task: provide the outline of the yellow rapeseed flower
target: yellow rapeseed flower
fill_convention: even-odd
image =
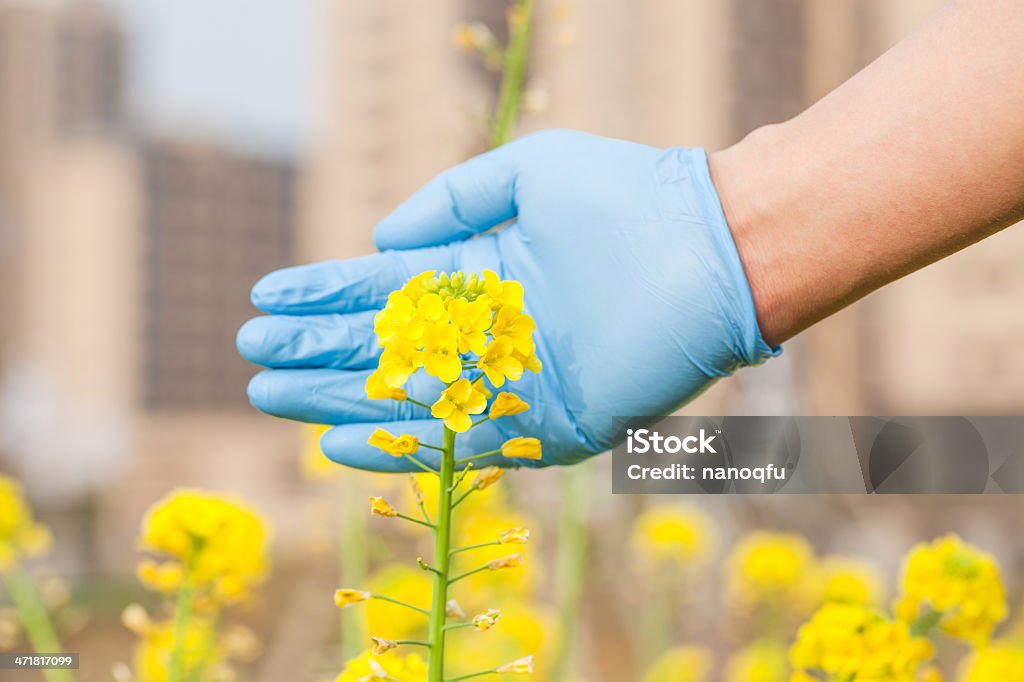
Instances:
[[[783,533],[772,533],[759,531],[746,536],[736,544],[728,560],[729,586],[731,597],[742,605],[748,606],[765,603],[779,605],[798,591],[810,577],[814,568],[814,554],[809,544],[800,536]]]
[[[345,608],[354,604],[367,601],[372,598],[371,592],[345,588],[338,588],[334,594],[334,603],[340,608]]]
[[[522,555],[517,553],[487,562],[487,567],[490,571],[512,568],[519,568],[522,564]]]
[[[478,354],[484,353],[487,343],[486,331],[491,327],[491,309],[485,300],[468,301],[464,299],[458,298],[451,301],[448,308],[452,323],[458,332],[458,351],[464,354],[470,352]]]
[[[713,665],[713,657],[709,650],[699,646],[687,645],[671,649],[660,655],[651,665],[644,676],[644,682],[704,682],[710,678]]]
[[[475,489],[479,490],[483,490],[491,486],[500,479],[504,475],[505,471],[497,466],[489,466],[480,470],[474,478],[472,484]]]
[[[407,400],[407,392],[402,388],[393,388],[389,386],[381,371],[377,370],[370,374],[366,381],[365,388],[368,399],[373,400],[378,400],[391,399],[399,401],[403,401]]]
[[[381,497],[377,496],[371,496],[369,499],[372,514],[388,518],[396,517],[398,514],[397,510],[390,504]]]
[[[462,363],[459,351],[459,336],[458,329],[449,323],[445,322],[441,324],[430,325],[424,333],[423,366],[426,372],[446,383],[454,382],[462,372]]]
[[[161,622],[151,621],[144,611],[133,609],[122,616],[123,623],[141,637],[134,650],[134,682],[169,682],[170,661],[176,640],[176,624],[173,619]],[[228,680],[232,678],[232,671],[228,662],[228,653],[218,637],[216,625],[212,618],[196,615],[187,622],[181,653],[181,679]]]
[[[506,377],[513,381],[520,379],[524,370],[522,363],[513,354],[516,349],[512,339],[506,336],[498,336],[492,341],[478,360],[477,365],[484,373],[488,380],[496,387],[500,387],[504,385]]]
[[[472,620],[473,625],[478,632],[482,632],[487,631],[494,627],[501,618],[501,612],[496,609],[488,609],[486,612],[476,615]]]
[[[822,560],[820,567],[823,594],[821,601],[827,602],[859,604],[868,606],[880,604],[882,600],[881,578],[878,571],[873,565],[851,557],[831,556]]]
[[[374,572],[366,586],[373,594],[380,594],[420,608],[430,608],[432,581],[432,575],[403,563],[390,563]],[[425,634],[426,621],[421,614],[413,610],[386,600],[373,599],[362,607],[366,615],[366,624],[368,631],[378,636],[394,640],[418,639]]]
[[[782,645],[767,641],[755,643],[742,649],[733,655],[728,661],[725,669],[724,682],[787,682],[790,671],[786,648]]]
[[[448,428],[457,432],[466,432],[472,425],[471,415],[476,415],[482,413],[486,407],[486,397],[468,380],[462,377],[442,392],[440,397],[431,407],[432,416],[442,419]]]
[[[502,307],[496,315],[490,331],[495,339],[505,338],[510,341],[517,352],[527,356],[532,355],[534,350],[534,344],[532,338],[532,334],[535,328],[535,324],[531,317],[515,307]]]
[[[381,450],[397,458],[401,457],[407,454],[413,454],[417,452],[419,448],[419,442],[417,437],[409,434],[403,434],[396,436],[381,428],[377,428],[371,435],[368,440],[368,444]]]
[[[525,544],[529,541],[530,535],[529,529],[521,528],[512,528],[502,533],[499,540],[500,544]]]
[[[534,671],[534,657],[531,655],[516,660],[498,667],[495,671],[499,674],[532,674]]]
[[[390,342],[381,355],[378,368],[376,372],[385,385],[393,389],[400,389],[417,369],[423,366],[425,353],[418,350],[414,343],[405,338],[399,337]],[[378,395],[382,392],[376,391]]]
[[[926,544],[917,545],[906,558],[901,586],[901,594],[896,605],[896,613],[908,624],[938,613],[940,628],[949,635],[977,644],[986,642],[997,624],[1005,618],[1008,610],[1005,591],[995,559],[952,534]]]
[[[385,307],[374,317],[374,330],[381,346],[387,346],[395,337],[406,336],[416,310],[415,303],[404,292],[392,292],[389,296]]]
[[[1017,641],[1002,641],[977,650],[963,662],[960,672],[960,682],[1024,682],[1024,643]]]
[[[430,270],[410,278],[402,288],[401,291],[415,303],[418,303],[421,298],[429,291],[429,283],[434,277],[436,271]]]
[[[928,640],[913,636],[907,623],[890,620],[868,607],[851,604],[826,604],[799,630],[796,641],[790,652],[790,660],[794,668],[804,673],[824,675],[826,679],[845,680],[885,680],[893,682],[916,682],[934,653],[934,647]]]
[[[531,437],[515,437],[505,442],[501,447],[501,455],[508,458],[517,458],[537,460],[542,459],[542,445],[539,439]]]
[[[696,507],[677,504],[659,504],[642,512],[635,521],[631,536],[631,545],[641,558],[652,565],[670,563],[680,566],[704,557],[711,547],[713,532],[707,516]]]
[[[426,663],[422,657],[415,653],[411,653],[405,656],[393,655],[377,659],[371,651],[366,651],[358,657],[347,662],[345,667],[341,674],[336,678],[335,682],[371,682],[375,680],[399,680],[403,682],[425,682],[427,675],[427,668]]]
[[[170,563],[178,563],[182,571],[182,581],[193,585],[201,596],[210,598],[217,602],[235,601],[247,597],[250,589],[263,580],[266,572],[265,548],[266,522],[246,506],[223,496],[192,490],[177,490],[148,509],[142,522],[140,546],[145,550],[170,557]],[[149,586],[160,589],[161,585],[157,583]]]
[[[489,270],[483,271],[486,292],[493,308],[508,308],[518,311],[523,309],[524,290],[519,282],[512,280],[503,281],[497,274]]]
[[[500,392],[492,403],[488,414],[491,419],[496,419],[505,416],[510,416],[522,413],[529,409],[529,405],[516,395],[508,392]]]
[[[399,645],[396,641],[373,636],[371,636],[371,650],[373,654],[379,656],[397,647]]]
[[[23,557],[36,557],[45,554],[51,547],[51,537],[47,528],[34,520],[31,510],[27,504],[20,484],[10,477],[0,476],[0,573]]]

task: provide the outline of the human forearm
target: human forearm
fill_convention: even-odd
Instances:
[[[761,329],[768,343],[778,343],[881,286],[964,247],[1024,217],[1024,82],[1018,76],[1024,69],[1024,56],[1015,45],[1024,25],[1024,5],[1008,0],[972,0],[954,3],[909,38],[804,113],[788,122],[758,130],[736,145],[710,157],[711,170],[753,291]]]

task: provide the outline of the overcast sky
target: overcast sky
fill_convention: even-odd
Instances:
[[[314,81],[313,49],[315,0],[113,0],[124,13],[131,34],[130,57],[131,83],[135,111],[147,122],[157,128],[210,135],[258,149],[299,154],[308,140]]]

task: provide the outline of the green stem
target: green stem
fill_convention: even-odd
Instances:
[[[489,569],[490,567],[487,563],[485,565],[464,573],[456,577],[449,580],[448,583],[450,585],[470,576],[481,572]]]
[[[428,667],[428,682],[444,682],[444,656],[446,609],[449,582],[452,512],[452,493],[451,488],[454,477],[455,463],[455,432],[445,426],[444,431],[444,451],[441,458],[440,481],[437,521],[434,529],[435,535],[435,566],[438,572],[434,577],[433,598],[429,620],[429,633],[430,651]]]
[[[491,546],[496,546],[501,544],[500,540],[494,541],[468,546],[457,548],[450,550],[449,554],[452,555],[463,552]]]
[[[396,604],[418,612],[424,615],[430,616],[431,612],[427,610],[388,596],[379,594],[373,594],[372,598]]]
[[[499,96],[491,132],[488,142],[491,148],[505,144],[513,136],[517,120],[520,113],[530,39],[534,0],[516,0],[511,10],[518,14],[517,21],[511,24],[508,44],[505,53],[503,73]]]
[[[431,406],[427,404],[409,397],[406,397],[406,401],[410,403],[424,408],[430,410]]]
[[[482,671],[459,676],[447,680],[444,682],[460,682],[460,681],[473,678],[491,674],[496,674],[498,670],[494,669]]]
[[[346,472],[339,477],[339,533],[338,556],[341,585],[362,585],[366,583],[368,572],[369,539],[365,512],[362,507],[361,478],[359,474]],[[340,630],[342,663],[358,656],[361,652],[367,638],[365,613],[356,609],[342,609],[340,616]]]
[[[428,642],[417,640],[397,640],[395,643],[398,645],[405,645],[420,646],[428,648],[430,647],[430,643]]]
[[[495,455],[501,453],[501,448],[489,451],[470,456],[456,460],[455,464],[460,465],[476,460]]]
[[[433,524],[423,520],[417,519],[401,513],[397,513],[397,518],[405,520],[415,524],[427,527],[433,529],[434,525]]]
[[[416,466],[423,470],[424,472],[433,474],[438,476],[438,472],[428,466],[418,459],[409,454],[405,454],[404,457],[414,464]]]
[[[170,653],[167,682],[182,682],[184,674],[184,664],[185,644],[188,632],[188,627],[192,616],[193,600],[195,589],[191,581],[186,580],[179,591],[175,612],[174,633],[174,638]]]
[[[560,642],[556,649],[553,681],[560,682],[574,678],[576,645],[583,590],[587,573],[588,551],[588,515],[591,489],[588,464],[566,468],[562,473],[562,501],[559,517],[559,551],[556,567],[556,610],[560,628]]]
[[[449,624],[444,626],[445,631],[468,628],[469,627],[473,627],[476,625],[472,622],[465,622],[461,623],[455,623]]]
[[[53,654],[61,654],[61,647],[47,610],[30,576],[20,564],[14,563],[3,575],[5,584],[18,613],[22,625],[36,653]],[[72,671],[65,669],[43,670],[44,677],[50,682],[71,682],[73,678]]]

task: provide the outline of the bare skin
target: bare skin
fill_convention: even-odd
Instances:
[[[1024,219],[1024,53],[1019,46],[1024,30],[1024,4],[1016,0],[955,0],[920,29],[805,112],[787,122],[758,129],[736,145],[711,155],[709,165],[753,292],[760,327],[767,342],[777,344],[880,287]]]

